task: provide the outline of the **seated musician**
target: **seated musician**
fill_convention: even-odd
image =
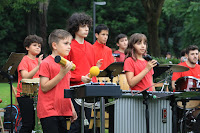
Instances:
[[[157,61],[156,60],[146,61],[143,57],[143,55],[145,55],[147,51],[147,39],[145,35],[140,33],[136,33],[132,35],[131,36],[128,42],[128,46],[126,52],[126,58],[124,64],[124,69],[128,83],[132,91],[133,90],[137,90],[141,91],[145,89],[150,88],[146,91],[154,91],[156,87],[152,87],[153,83],[153,76],[152,76],[154,73],[152,68],[156,66],[157,65]]]
[[[189,69],[188,71],[180,72],[174,72],[172,78],[172,89],[175,90],[175,81],[180,78],[186,76],[192,76],[198,79],[200,79],[200,65],[197,64],[198,60],[198,46],[194,45],[190,45],[186,50],[186,53],[187,61],[177,64],[183,66],[190,68]]]
[[[37,113],[37,114],[40,119],[42,127],[44,133],[66,133],[67,129],[66,118],[69,116],[72,122],[77,119],[77,116],[73,105],[70,98],[64,98],[64,89],[69,89],[70,87],[70,77],[71,75],[70,70],[71,70],[73,66],[72,62],[69,62],[64,66],[57,64],[54,60],[54,58],[58,55],[63,57],[68,55],[70,51],[71,48],[70,43],[71,45],[72,36],[70,33],[64,30],[60,29],[55,29],[49,36],[49,46],[52,50],[52,54],[45,58],[41,64],[40,67],[39,71],[40,81],[40,85],[38,94]]]
[[[36,58],[37,55],[40,54],[42,45],[43,43],[43,39],[40,37],[36,35],[30,35],[26,37],[24,41],[24,47],[26,50],[27,55],[24,56],[20,63],[18,67],[18,76],[17,95],[17,100],[19,104],[21,114],[22,118],[22,126],[20,130],[20,133],[31,133],[35,126],[35,113],[33,103],[34,103],[33,99],[28,96],[24,95],[20,95],[22,92],[22,84],[20,83],[22,79],[26,79],[39,78],[38,69],[39,71],[39,66],[42,61],[43,55],[40,55],[39,58]]]
[[[189,69],[188,71],[180,72],[174,72],[172,78],[172,88],[175,92],[176,87],[175,89],[175,81],[180,78],[183,77],[188,76],[192,76],[198,79],[200,79],[200,65],[197,64],[198,60],[198,55],[199,51],[198,50],[198,46],[194,45],[191,45],[187,47],[186,52],[187,61],[177,64],[180,65],[190,68]],[[200,114],[199,117],[197,114],[196,117],[198,116],[199,118],[200,120]],[[199,130],[200,132],[200,129]]]

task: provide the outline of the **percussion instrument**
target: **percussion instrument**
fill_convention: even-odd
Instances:
[[[186,131],[189,132],[193,131],[193,127],[196,121],[195,117],[193,115],[194,110],[188,110],[186,113]],[[180,127],[180,131],[184,130],[183,129],[183,122],[184,122],[183,118],[179,120]]]
[[[199,87],[199,80],[197,78],[190,76],[184,76],[186,77],[182,77],[178,79],[175,83],[176,91],[181,92],[188,91],[192,91],[191,88]],[[186,103],[186,109],[191,109],[197,107],[199,104],[200,106],[200,101],[198,100],[190,100],[190,101]],[[183,108],[182,102],[180,101],[176,103],[178,104],[177,105],[181,108]]]
[[[129,87],[126,77],[126,75],[122,73],[123,74],[120,74],[117,76],[113,78],[113,83],[118,84],[116,85],[120,85],[120,89],[125,90],[129,90],[130,87]],[[97,81],[101,83],[111,83],[110,79],[108,78],[110,77],[97,77]]]
[[[35,78],[31,79],[23,79],[19,82],[22,83],[22,91],[20,95],[32,96],[36,96],[38,92],[39,86],[39,78]]]
[[[120,89],[125,90],[129,90],[130,87],[129,86],[127,81],[126,76],[123,72],[122,74],[120,74],[117,76],[113,78],[113,83],[119,84],[120,85]]]
[[[176,91],[191,91],[190,88],[199,87],[199,80],[197,78],[190,76],[184,76],[186,77],[182,77],[178,79],[175,83]]]

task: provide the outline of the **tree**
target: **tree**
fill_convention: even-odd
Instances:
[[[148,41],[150,52],[153,56],[158,56],[156,57],[160,56],[161,52],[160,51],[159,36],[157,35],[159,35],[158,30],[159,21],[162,10],[162,5],[163,7],[164,0],[141,0],[141,1],[146,12],[146,20],[148,27],[148,33],[149,41]]]

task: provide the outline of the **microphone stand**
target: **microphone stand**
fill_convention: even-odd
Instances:
[[[149,133],[149,111],[148,107],[149,103],[149,98],[148,100],[149,96],[149,95],[146,90],[142,92],[143,96],[143,103],[146,107],[145,111],[146,121],[146,127],[147,133]]]
[[[8,79],[8,83],[10,84],[10,93],[11,101],[11,105],[10,116],[13,116],[12,115],[12,105],[13,107],[12,98],[12,84],[13,76],[9,74],[10,72],[8,69],[8,73],[4,72],[5,71],[0,70],[0,74],[4,77]],[[11,133],[13,133],[13,118],[11,117]]]

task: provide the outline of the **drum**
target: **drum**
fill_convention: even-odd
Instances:
[[[193,130],[193,126],[196,122],[196,120],[194,116],[193,115],[194,110],[188,110],[186,113],[186,130],[187,132],[191,132]],[[183,127],[184,129],[183,124],[184,120],[182,117],[179,122],[180,124],[180,129],[181,133],[182,133]]]
[[[191,100],[188,102],[186,102],[186,109],[192,109],[198,107],[200,105],[200,101],[198,100]],[[177,104],[179,108],[183,109],[183,106],[181,101],[178,101]]]
[[[97,81],[101,83],[110,83],[110,78],[108,77],[97,77]]]
[[[24,96],[24,95],[29,96],[36,96],[38,92],[39,86],[39,78],[35,78],[33,79],[22,79],[20,83],[22,83],[22,90],[21,95]]]
[[[199,86],[199,80],[197,78],[190,76],[184,76],[186,77],[182,77],[178,79],[175,83],[176,91],[180,92],[187,91],[193,91],[189,88],[198,88]],[[188,102],[186,102],[186,109],[191,109],[196,107],[200,105],[200,101],[198,100],[191,100]],[[180,101],[176,103],[178,104],[177,105],[181,108],[183,108],[182,102]]]
[[[125,90],[129,90],[130,87],[129,87],[126,77],[126,75],[122,73],[123,74],[120,74],[117,76],[113,78],[113,83],[119,84],[120,85],[120,89]]]
[[[178,79],[175,83],[175,85],[176,91],[180,92],[181,91],[190,91],[190,88],[194,88],[197,87],[198,89],[199,85],[199,80],[197,78],[190,76],[184,76],[186,77],[182,77]]]
[[[120,85],[120,89],[125,90],[129,90],[130,87],[129,86],[127,81],[126,76],[125,74],[119,74],[119,75],[113,78],[113,83],[118,84],[116,85]],[[97,77],[97,81],[103,83],[110,83],[110,81],[109,77]]]

